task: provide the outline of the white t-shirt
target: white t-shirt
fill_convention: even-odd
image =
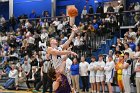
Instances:
[[[56,26],[58,26],[60,22],[59,21],[55,21],[52,23]]]
[[[127,49],[123,51],[125,52],[123,53],[128,52],[130,55],[132,53],[132,49],[130,48]]]
[[[87,14],[87,10],[82,10],[81,18],[83,18],[83,16]]]
[[[57,30],[62,30],[63,26],[63,24],[59,24],[57,27]]]
[[[129,64],[128,68],[122,70],[122,74],[125,75],[131,75],[131,64],[133,63],[130,64],[131,61],[129,59],[125,61],[124,64],[125,66],[125,64]]]
[[[69,58],[66,59],[66,64],[65,71],[69,84],[71,84],[71,77],[70,68],[72,64],[72,60]]]
[[[137,62],[135,65],[135,69],[138,68],[140,68],[140,62]],[[136,77],[140,77],[140,72],[136,72]]]
[[[74,46],[79,46],[80,44],[80,38],[79,40],[76,36],[75,38],[74,42]]]
[[[80,70],[79,68],[80,76],[88,76],[88,69],[89,63],[85,61],[86,62],[80,62],[79,66]]]
[[[7,36],[2,36],[4,37],[1,37],[2,42],[7,41],[8,36],[7,38]]]
[[[33,37],[29,37],[28,42],[29,43],[34,44],[35,39]]]
[[[107,62],[104,68],[105,72],[105,74],[106,76],[111,78],[112,76],[113,78],[114,73],[114,69],[115,65],[114,61],[110,61],[112,62]]]
[[[9,73],[9,78],[18,78],[18,72],[15,68],[13,71],[12,69]]]
[[[131,36],[136,37],[136,32],[129,32],[129,37],[133,37]]]
[[[135,5],[134,9],[136,10],[134,11],[140,11],[140,5]],[[139,12],[136,12],[136,14],[139,14]]]
[[[106,59],[106,63],[108,60],[109,54],[108,56],[107,54]],[[112,55],[114,61],[115,57],[113,54],[113,57]]]
[[[99,60],[96,65],[97,67],[101,67],[104,68],[105,66],[105,62],[103,61],[100,62]],[[104,69],[103,71],[97,70],[96,75],[97,77],[104,76]]]
[[[26,64],[22,64],[22,67],[24,72],[28,72],[29,73],[31,69],[31,66],[28,62],[27,66]]]
[[[94,69],[96,67],[96,63],[98,62],[91,62],[88,67],[88,69],[90,72],[90,76],[95,76],[96,72]]]
[[[0,19],[0,24],[2,24],[6,22],[5,18],[3,17],[1,18]]]
[[[72,60],[69,58],[67,58],[66,61],[66,71],[68,71],[69,73],[70,69],[70,68],[72,64]]]

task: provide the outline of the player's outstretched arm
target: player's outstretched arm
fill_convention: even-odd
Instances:
[[[61,45],[64,50],[67,49],[72,41],[73,37],[74,39],[75,34],[78,30],[78,29],[75,25],[72,29],[72,32],[68,40],[62,45]]]

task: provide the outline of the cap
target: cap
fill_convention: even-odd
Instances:
[[[119,56],[124,57],[124,54],[120,54]]]

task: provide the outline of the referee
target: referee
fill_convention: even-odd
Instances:
[[[46,61],[44,62],[42,67],[41,68],[41,74],[43,85],[43,92],[42,93],[48,92],[47,91],[49,87],[49,93],[52,93],[52,83],[53,83],[52,79],[48,77],[47,73],[49,69],[50,67],[51,69],[51,61],[48,54],[46,54]]]

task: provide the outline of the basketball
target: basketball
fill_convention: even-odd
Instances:
[[[70,17],[74,17],[78,16],[78,11],[76,7],[72,7],[68,8],[68,14]]]

